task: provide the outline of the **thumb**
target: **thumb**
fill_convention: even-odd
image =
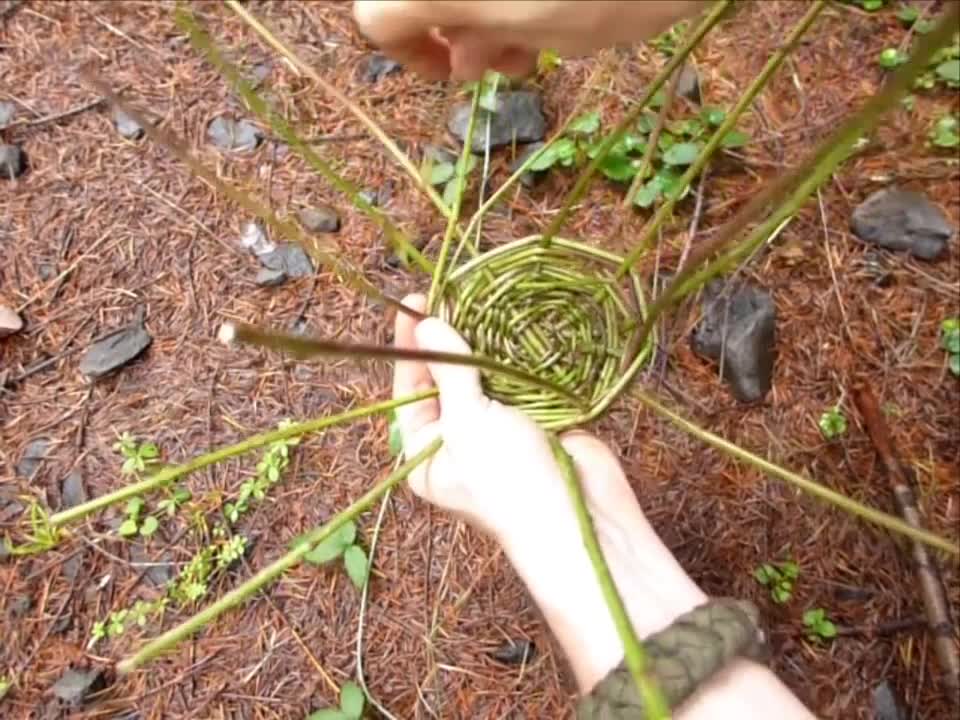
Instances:
[[[428,362],[428,367],[438,389],[441,403],[442,414],[447,415],[452,411],[458,414],[473,410],[485,405],[486,399],[481,389],[479,369],[471,366],[437,362]],[[418,346],[425,350],[469,355],[471,351],[465,340],[448,324],[436,318],[427,318],[418,324],[415,331]]]

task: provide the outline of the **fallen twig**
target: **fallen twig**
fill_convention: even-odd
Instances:
[[[960,660],[954,640],[954,634],[946,594],[937,566],[924,545],[914,540],[912,550],[916,574],[925,608],[929,632],[933,637],[934,648],[942,671],[942,682],[955,698],[960,689]],[[885,419],[879,408],[875,395],[867,385],[861,385],[854,389],[853,396],[886,475],[899,512],[906,522],[918,529],[922,528],[921,518],[907,470],[899,459]]]

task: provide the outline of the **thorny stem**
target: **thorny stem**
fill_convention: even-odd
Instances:
[[[569,390],[517,367],[504,364],[482,355],[454,353],[412,349],[403,349],[392,346],[357,343],[347,343],[273,331],[239,323],[225,323],[220,330],[221,339],[226,342],[236,341],[286,352],[301,359],[322,355],[357,358],[361,357],[394,360],[412,360],[465,365],[510,376],[559,395],[581,408],[586,409],[585,401]]]
[[[586,191],[595,173],[611,149],[637,120],[645,109],[651,99],[667,80],[679,67],[707,33],[723,16],[731,4],[731,0],[720,0],[650,84],[634,110],[628,113],[615,129],[601,144],[596,155],[581,173],[574,187],[565,199],[560,211],[542,235],[542,242],[547,245],[563,226],[575,206]]]
[[[648,336],[661,313],[688,290],[716,274],[730,263],[741,257],[766,238],[772,230],[791,213],[799,209],[822,182],[829,177],[846,158],[855,142],[878,125],[882,117],[911,86],[913,81],[926,67],[932,55],[951,39],[960,20],[960,3],[950,3],[940,23],[928,34],[922,38],[909,61],[896,71],[883,88],[817,148],[815,152],[793,171],[782,176],[764,191],[755,196],[709,240],[692,253],[687,265],[651,305],[638,335],[643,341]],[[726,254],[704,269],[700,269],[705,262],[732,243],[770,205],[779,208],[772,216]]]
[[[635,393],[642,403],[680,428],[698,439],[768,474],[781,479],[803,491],[862,519],[954,555],[960,555],[960,545],[929,532],[915,527],[892,515],[873,509],[809,479],[781,467],[736,445],[706,430],[664,406],[652,396],[638,389]]]
[[[146,479],[55,514],[48,519],[51,527],[61,527],[111,505],[154,490],[166,485],[179,478],[208,466],[281,440],[316,432],[341,423],[389,410],[435,396],[437,389],[430,389],[401,398],[385,401],[335,415],[292,424],[284,428],[256,435],[241,442],[212,451],[183,464],[166,468]]]
[[[442,440],[438,437],[416,455],[401,465],[380,482],[322,526],[307,533],[296,546],[245,582],[185,621],[149,642],[135,654],[120,661],[117,666],[117,672],[127,674],[158,656],[201,629],[227,611],[243,603],[295,565],[316,545],[329,537],[348,521],[352,520],[373,505],[382,495],[395,486],[420,464],[432,456],[441,446]]]
[[[770,58],[762,70],[712,136],[693,164],[689,166],[678,182],[677,192],[667,197],[647,225],[643,236],[639,242],[626,256],[618,274],[621,278],[638,258],[652,246],[660,228],[672,212],[684,190],[703,169],[728,133],[732,130],[743,113],[754,100],[786,58],[795,48],[804,34],[826,5],[826,0],[817,0],[794,28],[785,42]]]
[[[584,547],[592,565],[599,585],[624,649],[625,661],[642,697],[647,719],[654,720],[669,717],[669,708],[661,691],[644,672],[647,661],[643,645],[637,636],[599,544],[574,463],[556,436],[551,433],[548,438],[566,485],[577,519]]]

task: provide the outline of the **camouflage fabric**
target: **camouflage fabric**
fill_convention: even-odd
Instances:
[[[681,616],[670,626],[643,641],[648,660],[647,671],[652,681],[657,684],[671,708],[676,707],[693,694],[695,690],[735,657],[740,656],[762,661],[766,659],[767,649],[764,636],[758,626],[759,614],[756,607],[748,602],[725,598],[711,600]],[[582,698],[577,707],[577,720],[643,720],[646,716],[638,689],[624,661],[612,671],[587,695]]]

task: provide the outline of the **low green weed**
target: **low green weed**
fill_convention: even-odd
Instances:
[[[840,408],[839,403],[837,405],[823,412],[818,422],[818,426],[824,438],[828,440],[836,439],[846,433],[848,425],[847,420]]]
[[[303,558],[312,565],[324,565],[341,558],[345,569],[349,578],[358,589],[362,589],[367,579],[369,568],[369,563],[366,553],[362,547],[356,543],[357,529],[354,522],[350,521],[342,526],[331,536],[311,549]]]
[[[806,629],[807,638],[812,641],[820,642],[837,637],[837,629],[835,625],[828,617],[825,610],[821,608],[813,608],[804,612],[803,617],[803,623]]]
[[[943,320],[941,324],[940,335],[940,339],[941,347],[948,353],[948,366],[951,372],[955,375],[960,376],[960,318],[954,317]]]
[[[363,691],[356,683],[346,682],[340,690],[340,704],[338,708],[327,708],[312,712],[306,720],[359,720],[363,713],[365,702],[365,696]]]
[[[799,566],[791,561],[777,563],[764,563],[755,570],[754,577],[763,586],[769,588],[771,597],[776,604],[784,604],[789,601],[792,596],[794,585],[799,575]]]

